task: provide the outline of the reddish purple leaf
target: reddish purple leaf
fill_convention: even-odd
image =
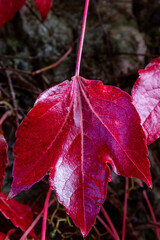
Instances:
[[[2,192],[0,194],[0,210],[3,215],[8,219],[10,219],[15,226],[25,232],[32,223],[33,219],[33,215],[31,210],[30,207],[21,203],[20,203],[13,199],[9,200],[7,200],[7,195]],[[33,229],[30,233],[30,234],[33,238],[37,239],[37,237],[35,235]]]
[[[46,18],[52,5],[53,0],[34,0],[36,4],[37,8],[39,11],[41,15],[43,21],[45,21]]]
[[[17,140],[15,146],[15,161],[13,173],[14,178],[10,195],[12,197],[21,191],[29,189],[33,184],[43,178],[50,168],[50,187],[56,191],[58,199],[65,207],[67,212],[71,217],[74,222],[81,230],[83,235],[87,235],[94,223],[99,210],[99,206],[105,201],[107,184],[111,179],[110,170],[107,164],[109,162],[115,172],[126,177],[136,177],[142,179],[151,187],[152,184],[147,156],[148,152],[145,143],[146,139],[140,123],[140,119],[134,107],[131,102],[131,97],[126,93],[115,87],[109,86],[104,86],[101,81],[87,80],[81,77],[73,77],[71,82],[67,81],[49,89],[40,95],[33,108],[29,113],[17,131]]]
[[[8,159],[7,152],[8,149],[7,144],[2,132],[1,127],[0,125],[0,191],[1,189],[5,174],[5,169],[8,163]]]
[[[0,27],[2,27],[6,22],[10,20],[14,17],[15,13],[21,9],[25,3],[25,0],[0,0]]]
[[[148,64],[144,70],[140,70],[139,73],[139,77],[136,81],[133,87],[132,91],[132,95],[133,103],[137,110],[140,116],[141,120],[141,125],[142,125],[146,135],[147,139],[147,143],[148,145],[152,143],[157,139],[160,137],[160,57],[153,60]]]

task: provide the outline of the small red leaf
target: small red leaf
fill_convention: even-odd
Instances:
[[[8,163],[8,159],[7,152],[8,149],[7,144],[2,132],[1,127],[0,125],[0,191],[1,189],[5,174],[5,169]]]
[[[115,87],[109,86],[105,86],[99,81],[90,81],[80,77],[73,77],[71,82],[66,81],[59,85],[51,88],[40,95],[33,108],[29,113],[17,131],[17,140],[15,146],[15,161],[13,175],[14,178],[10,195],[12,197],[21,191],[30,188],[33,184],[41,179],[50,168],[50,187],[56,191],[58,199],[65,207],[67,212],[71,217],[74,222],[81,229],[83,236],[87,235],[94,223],[97,215],[99,211],[99,207],[105,199],[106,194],[107,184],[111,179],[110,170],[107,164],[109,162],[115,172],[126,177],[136,177],[142,179],[150,186],[152,185],[149,167],[150,166],[147,157],[148,152],[145,143],[146,139],[140,123],[140,119],[134,107],[131,102],[131,97],[126,93]]]
[[[146,66],[144,70],[140,70],[139,73],[139,77],[136,81],[133,87],[132,91],[132,95],[133,103],[137,110],[140,116],[141,120],[141,125],[142,125],[146,135],[147,139],[147,143],[148,145],[152,143],[157,139],[160,137],[160,57],[153,60]]]
[[[51,7],[53,0],[34,0],[36,4],[37,8],[39,11],[41,15],[43,21],[45,21],[46,18]]]
[[[33,219],[33,215],[29,207],[29,206],[20,203],[13,199],[9,200],[7,200],[7,195],[2,192],[0,194],[0,210],[3,215],[8,219],[12,221],[12,222],[17,228],[21,228],[22,231],[26,231],[28,228],[32,223]],[[37,239],[35,235],[33,229],[30,233],[30,234],[33,238]]]
[[[25,0],[0,0],[0,27],[2,27],[6,22],[10,20],[14,17],[15,13],[21,9],[25,3]]]

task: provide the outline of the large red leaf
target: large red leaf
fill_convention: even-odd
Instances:
[[[41,14],[41,15],[43,22],[46,18],[48,14],[52,4],[53,0],[34,0],[36,4],[37,8]]]
[[[25,3],[26,0],[0,0],[0,27],[2,27],[5,23],[13,18],[16,12],[20,10]]]
[[[0,194],[0,210],[3,215],[8,219],[10,219],[15,226],[23,231],[26,231],[30,225],[31,225],[33,220],[33,216],[32,212],[28,206],[21,203],[20,203],[13,199],[9,200],[7,200],[7,195],[2,192]],[[30,234],[33,238],[37,239],[37,237],[35,235],[33,229],[30,233]]]
[[[144,70],[140,70],[139,73],[139,77],[136,81],[133,87],[132,91],[132,95],[133,103],[137,110],[139,114],[141,119],[141,123],[146,134],[147,139],[147,143],[148,145],[155,141],[156,139],[160,137],[160,57],[155,59],[148,64]]]
[[[1,189],[5,174],[5,169],[8,163],[7,151],[8,149],[7,144],[2,132],[1,127],[0,125],[0,191]]]
[[[71,82],[67,81],[49,89],[40,95],[33,108],[29,113],[17,131],[17,140],[15,146],[15,161],[13,173],[14,178],[10,195],[12,197],[21,191],[30,188],[33,184],[41,179],[47,172],[50,168],[50,187],[56,191],[58,199],[65,207],[67,212],[71,217],[76,225],[80,228],[84,237],[89,232],[95,221],[96,216],[99,211],[99,207],[105,199],[107,184],[111,179],[110,170],[107,164],[109,162],[115,172],[126,177],[136,177],[142,179],[150,186],[152,185],[149,167],[149,162],[147,158],[147,151],[145,143],[146,139],[140,123],[139,116],[131,102],[131,97],[126,93],[115,87],[109,86],[105,86],[99,81],[90,81],[80,77],[73,77]]]

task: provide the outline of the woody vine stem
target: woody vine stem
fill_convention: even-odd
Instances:
[[[81,59],[83,47],[85,33],[87,18],[89,4],[89,0],[86,0],[85,3],[83,18],[81,33],[79,45],[77,59],[76,65],[76,69],[75,76],[79,76],[80,69]]]

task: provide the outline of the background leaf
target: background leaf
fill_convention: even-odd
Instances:
[[[133,87],[132,91],[132,95],[133,103],[137,110],[139,114],[141,119],[141,123],[145,132],[147,139],[147,143],[148,145],[152,143],[157,139],[160,137],[160,57],[153,60],[146,66],[144,70],[140,70],[139,73],[139,77],[136,81]]]

